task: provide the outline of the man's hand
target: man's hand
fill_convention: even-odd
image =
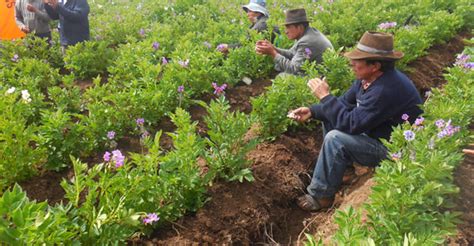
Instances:
[[[308,81],[307,85],[309,86],[312,93],[312,94],[320,100],[330,94],[329,92],[330,92],[329,86],[324,78],[322,79],[316,78]]]
[[[469,147],[469,149],[463,149],[463,152],[467,155],[473,157],[474,157],[474,151],[473,147],[474,149],[474,144],[470,144]]]
[[[30,29],[26,26],[23,26],[19,29],[23,32],[26,33],[30,33]]]
[[[30,4],[27,4],[27,7],[26,7],[29,12],[33,12],[34,13],[38,12],[38,9],[34,6]]]
[[[276,49],[273,45],[272,43],[267,40],[260,40],[258,41],[257,41],[255,49],[256,53],[262,55],[269,55],[273,57],[274,58],[278,53]]]
[[[299,108],[289,112],[288,115],[288,117],[293,119],[301,123],[305,122],[312,117],[312,114],[309,108],[307,107],[301,107]]]

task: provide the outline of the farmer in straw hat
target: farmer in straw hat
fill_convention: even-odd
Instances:
[[[268,41],[266,40],[259,40],[256,44],[256,50],[257,54],[270,55],[273,59],[275,64],[275,68],[278,72],[299,75],[304,73],[301,70],[301,65],[307,60],[311,61],[322,62],[322,55],[325,50],[333,47],[329,40],[320,32],[316,29],[309,26],[309,22],[307,18],[305,9],[295,9],[286,11],[285,33],[290,40],[297,40],[289,50],[277,48]]]
[[[344,55],[351,60],[352,69],[356,79],[351,87],[342,97],[336,97],[330,94],[329,86],[325,80],[317,79],[309,80],[308,85],[314,95],[320,100],[320,104],[315,104],[309,107],[302,107],[290,112],[289,116],[302,123],[312,118],[323,122],[324,141],[316,164],[311,182],[307,188],[308,194],[299,197],[297,203],[303,210],[315,211],[332,206],[336,192],[344,181],[348,182],[355,177],[354,170],[352,163],[356,162],[362,165],[373,167],[387,157],[387,150],[380,140],[390,138],[393,127],[402,123],[407,119],[412,123],[422,111],[419,107],[422,102],[421,98],[414,85],[407,76],[394,68],[395,61],[403,57],[403,52],[393,51],[393,36],[389,34],[376,32],[366,32],[362,37],[354,50]]]

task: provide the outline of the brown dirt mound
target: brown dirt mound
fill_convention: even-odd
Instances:
[[[433,87],[439,87],[446,82],[443,76],[445,69],[453,64],[456,58],[455,55],[463,51],[464,47],[463,39],[467,39],[471,37],[471,33],[466,31],[461,33],[445,44],[436,45],[429,49],[428,55],[419,58],[415,61],[409,64],[409,69],[408,76],[412,79],[422,96]]]
[[[32,200],[43,201],[47,200],[50,205],[53,205],[60,202],[65,200],[64,199],[65,192],[59,183],[65,178],[74,176],[71,169],[69,169],[64,171],[60,172],[47,171],[40,175],[32,178],[19,184],[22,188],[26,192],[28,197]]]
[[[229,243],[239,242],[244,243],[251,243],[257,241],[261,238],[267,238],[269,242],[278,235],[288,234],[288,230],[297,228],[297,234],[302,228],[301,220],[311,215],[300,210],[294,205],[294,201],[298,195],[303,193],[303,182],[301,177],[305,177],[317,154],[321,140],[321,132],[301,131],[282,136],[273,143],[262,143],[247,156],[253,163],[254,182],[235,183],[218,182],[210,189],[211,201],[202,209],[193,215],[187,216],[176,222],[179,226],[174,228],[180,233],[176,235],[175,231],[170,229],[159,230],[153,237],[158,237],[151,241],[165,244],[174,243],[180,244],[188,242]],[[277,223],[267,223],[273,220]]]
[[[474,245],[474,190],[472,189],[474,186],[474,156],[465,156],[463,163],[456,169],[454,177],[454,181],[456,185],[460,187],[460,195],[457,201],[457,206],[454,210],[462,213],[461,217],[462,223],[458,225],[458,232],[457,236],[451,239],[450,245]],[[474,125],[471,125],[471,132],[474,132]],[[474,149],[474,147],[470,145],[470,149]]]

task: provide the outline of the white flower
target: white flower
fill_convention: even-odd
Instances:
[[[27,90],[23,90],[21,91],[22,97],[22,98],[24,101],[28,103],[32,101],[31,100],[29,92]]]
[[[11,94],[15,92],[16,88],[14,87],[9,88],[6,92],[6,94]]]

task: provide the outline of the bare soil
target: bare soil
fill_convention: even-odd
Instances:
[[[322,138],[321,129],[317,127],[313,130],[293,129],[273,141],[260,144],[247,156],[253,163],[252,167],[255,178],[253,183],[225,182],[217,181],[208,191],[210,201],[196,213],[189,214],[177,221],[157,230],[148,238],[130,241],[130,244],[167,244],[179,245],[195,243],[230,244],[295,244],[304,239],[303,232],[319,233],[328,239],[338,227],[333,223],[332,215],[337,208],[351,205],[357,207],[365,202],[374,183],[371,178],[373,170],[357,166],[359,177],[358,181],[349,186],[343,188],[336,198],[335,206],[327,211],[316,213],[305,212],[296,207],[295,199],[304,192],[306,186],[309,182],[314,163],[319,153]],[[444,83],[442,76],[444,68],[452,65],[456,54],[462,51],[464,46],[462,39],[470,34],[462,33],[446,44],[436,46],[429,50],[429,54],[410,64],[412,71],[408,74],[422,94],[427,91]],[[29,197],[40,201],[47,200],[51,205],[63,200],[64,192],[59,184],[61,179],[71,177],[71,171],[67,170],[61,173],[47,172],[21,184]],[[474,167],[462,164],[456,180],[462,190],[461,194],[466,216],[462,217],[470,226],[460,227],[460,240],[470,243],[474,234],[472,205],[474,201],[472,190]],[[262,94],[267,86],[272,85],[270,80],[260,80],[248,86],[237,86],[228,90],[226,95],[233,109],[249,113],[251,109],[250,98]],[[189,109],[192,115],[192,119],[200,121],[198,132],[204,135],[207,127],[201,122],[207,111],[198,106],[194,106]],[[130,150],[137,150],[136,146],[125,146],[137,144],[135,139],[126,139],[119,142],[119,147],[123,146]],[[175,130],[169,119],[164,119],[158,126],[166,132]],[[170,138],[163,138],[161,144],[167,150],[173,146]],[[213,96],[203,97],[203,101],[209,101]]]
[[[454,175],[454,181],[456,185],[460,187],[460,195],[456,202],[457,206],[454,210],[462,213],[461,217],[462,223],[458,225],[458,234],[454,237],[450,239],[450,245],[474,245],[474,190],[472,189],[474,186],[474,156],[470,156],[466,155],[464,161],[457,168]],[[474,132],[474,124],[471,124],[471,132]],[[474,146],[468,146],[469,149],[474,149]]]

